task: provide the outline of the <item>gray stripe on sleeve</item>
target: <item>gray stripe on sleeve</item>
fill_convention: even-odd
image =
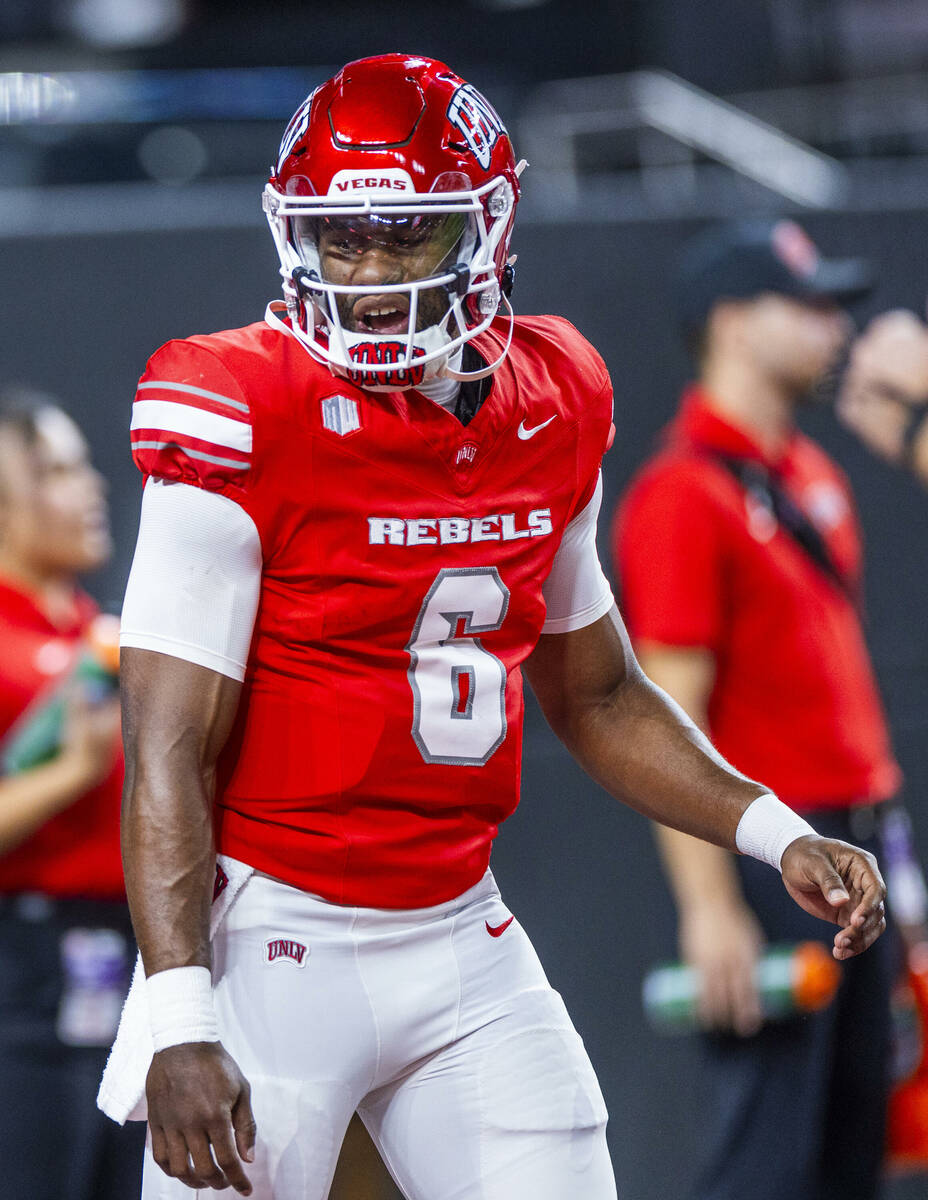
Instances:
[[[240,470],[249,470],[250,462],[243,462],[214,455],[184,446],[177,442],[169,441],[136,441],[132,443],[132,449],[151,449],[155,450],[176,447],[189,457],[207,462]]]
[[[227,397],[217,393],[190,385],[167,381],[148,381],[138,385],[138,391],[153,388],[179,392],[202,397],[222,403],[239,411],[249,413],[249,407],[247,403]]]

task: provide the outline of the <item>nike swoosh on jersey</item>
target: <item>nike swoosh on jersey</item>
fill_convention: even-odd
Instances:
[[[485,922],[487,931],[491,936],[497,938],[501,936],[513,921],[514,917],[510,916],[505,922],[497,926],[491,926],[489,922]]]
[[[556,414],[554,414],[544,422],[533,427],[527,427],[524,420],[520,422],[517,432],[518,436],[521,440],[528,440],[552,422],[555,418]]]

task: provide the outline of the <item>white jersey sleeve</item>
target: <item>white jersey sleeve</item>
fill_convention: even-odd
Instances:
[[[602,497],[601,473],[593,494],[585,508],[566,527],[550,573],[542,587],[548,613],[541,633],[558,634],[586,627],[608,612],[614,603],[613,593],[600,564],[596,544],[597,521]]]
[[[230,497],[183,483],[171,483],[151,478],[144,489],[139,534],[122,612],[120,645],[156,651],[206,667],[237,680],[243,680],[260,593],[262,556],[259,534],[250,516]]]

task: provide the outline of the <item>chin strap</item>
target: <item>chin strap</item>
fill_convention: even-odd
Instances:
[[[482,369],[471,372],[464,372],[453,369],[446,363],[437,376],[450,378],[464,382],[484,379],[496,371],[508,355],[514,332],[514,312],[507,296],[503,294],[501,299],[508,313],[509,326],[505,345],[496,360]]]

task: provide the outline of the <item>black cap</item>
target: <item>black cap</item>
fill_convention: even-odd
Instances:
[[[677,298],[680,318],[687,331],[694,332],[703,327],[715,303],[727,299],[748,299],[770,292],[810,301],[830,299],[840,304],[849,304],[866,296],[875,285],[870,263],[862,259],[825,259],[801,226],[786,219],[773,222],[758,221],[730,223],[700,235],[685,248],[679,271]]]

